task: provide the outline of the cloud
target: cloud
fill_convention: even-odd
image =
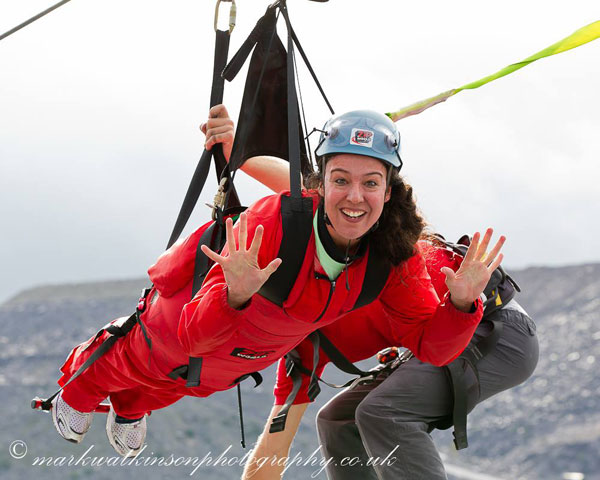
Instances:
[[[204,141],[198,130],[208,108],[213,53],[212,6],[190,0],[175,3],[108,0],[97,4],[72,2],[0,43],[0,62],[3,66],[0,94],[0,214],[3,220],[2,263],[7,274],[0,285],[0,298],[33,283],[102,278],[140,276],[164,246]],[[600,152],[597,85],[600,74],[597,41],[569,52],[546,59],[473,92],[464,92],[422,114],[399,122],[403,143],[404,172],[415,187],[422,208],[434,226],[450,237],[492,224],[510,237],[506,248],[508,265],[597,262],[597,187]],[[556,10],[546,2],[506,2],[494,9],[480,2],[438,3],[377,2],[377,6],[351,0],[325,3],[300,2],[290,5],[292,23],[337,112],[358,107],[389,111],[489,74],[556,41],[597,18],[594,2],[581,2]],[[321,126],[329,114],[303,66],[300,73],[309,128]],[[234,52],[268,2],[259,6],[238,5],[238,24],[231,39]],[[43,1],[2,8],[0,30],[5,30],[47,6]],[[225,87],[231,114],[236,116],[243,83],[243,76]],[[239,176],[239,188],[247,204],[267,191]],[[200,206],[191,224],[205,222],[208,213]],[[210,184],[201,202],[212,200],[214,187]],[[544,8],[544,21],[540,21],[539,8]]]

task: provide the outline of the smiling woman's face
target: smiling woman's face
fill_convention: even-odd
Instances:
[[[386,169],[383,163],[375,158],[352,154],[339,154],[330,159],[326,165],[323,186],[319,187],[319,192],[324,198],[324,205],[325,211],[332,225],[327,226],[330,234],[336,245],[344,250],[350,241],[351,246],[356,244],[359,240],[378,220],[383,210],[384,203],[389,200],[391,189],[386,186]]]

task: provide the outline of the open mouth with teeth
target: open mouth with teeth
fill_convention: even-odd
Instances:
[[[343,215],[351,219],[357,219],[365,215],[367,213],[364,211],[353,210],[347,209],[340,209],[343,214]]]

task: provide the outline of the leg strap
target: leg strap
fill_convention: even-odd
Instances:
[[[477,363],[494,349],[500,337],[503,326],[501,322],[494,320],[483,320],[492,323],[492,329],[491,333],[477,342],[477,343],[466,348],[464,352],[454,361],[446,366],[451,380],[453,390],[454,404],[452,416],[454,427],[454,443],[457,450],[468,448],[467,429],[468,398],[463,366],[465,362],[470,365],[478,378]]]

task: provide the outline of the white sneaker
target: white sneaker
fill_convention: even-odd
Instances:
[[[52,407],[51,411],[52,415],[53,423],[56,429],[61,436],[68,441],[75,443],[80,443],[86,433],[89,429],[93,418],[93,412],[86,413],[76,410],[67,404],[62,398],[62,392],[52,400]]]
[[[116,423],[116,414],[112,406],[107,416],[106,430],[109,442],[116,451],[123,457],[135,457],[141,450],[145,440],[147,427],[146,426],[146,415],[139,420],[131,423]]]

